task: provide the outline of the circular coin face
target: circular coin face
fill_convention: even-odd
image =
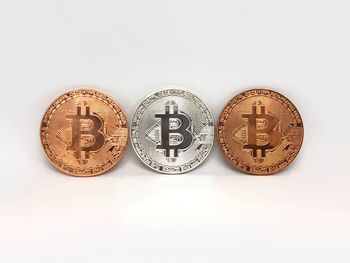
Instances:
[[[110,98],[106,95],[96,90],[82,88],[65,93],[58,98],[49,106],[42,119],[40,132],[41,142],[46,155],[53,165],[65,173],[76,176],[92,176],[100,174],[108,170],[117,163],[124,151],[127,143],[128,129],[127,121],[124,114],[119,106]]]
[[[302,144],[304,131],[301,117],[295,106],[284,96],[276,92],[265,89],[253,89],[241,93],[232,99],[223,110],[219,118],[217,129],[218,142],[222,151],[231,164],[242,171],[246,173],[258,175],[265,175],[272,174],[279,171],[291,163],[299,152]]]
[[[143,162],[149,167],[161,173],[174,174],[187,172],[193,169],[203,162],[208,155],[212,147],[214,138],[214,124],[212,115],[204,102],[197,96],[187,91],[174,87],[170,87],[154,93],[146,98],[138,107],[135,111],[130,128],[132,144],[136,153]]]

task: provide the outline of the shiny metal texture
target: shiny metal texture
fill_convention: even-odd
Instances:
[[[133,147],[139,158],[149,167],[157,172],[169,174],[175,174],[187,172],[195,168],[205,160],[213,146],[214,136],[214,120],[212,115],[205,103],[197,96],[188,91],[176,86],[168,86],[163,89],[156,92],[150,95],[142,101],[136,110],[131,121],[130,134]]]
[[[242,92],[230,100],[224,108],[219,118],[217,126],[217,134],[219,146],[227,160],[238,169],[246,173],[256,175],[266,175],[273,174],[283,169],[291,163],[298,154],[302,145],[304,134],[304,126],[300,115],[296,107],[288,99],[278,92],[263,88],[257,88]]]
[[[79,88],[65,93],[53,101],[43,116],[40,128],[40,137],[43,149],[50,162],[57,168],[65,173],[75,176],[92,176],[100,174],[110,169],[119,161],[125,150],[128,139],[128,127],[126,118],[120,106],[109,97],[103,93],[93,89],[87,88]]]

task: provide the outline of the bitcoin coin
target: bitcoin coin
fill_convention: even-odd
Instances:
[[[128,126],[126,118],[119,105],[114,102],[110,97],[96,90],[85,88],[81,88],[64,93],[51,104],[45,113],[42,119],[40,131],[40,135],[42,146],[46,155],[53,165],[62,171],[70,175],[77,176],[92,176],[100,174],[106,171],[115,165],[119,160],[125,150],[128,138]]]
[[[220,147],[226,158],[234,166],[245,173],[257,175],[266,175],[275,173],[284,168],[292,162],[299,152],[302,144],[304,132],[303,123],[300,114],[294,105],[285,97],[278,93],[267,89],[259,88],[245,91],[230,100],[222,112],[218,120],[217,131],[218,142]]]
[[[173,86],[169,86],[154,93],[143,100],[136,110],[133,117],[130,130],[130,134],[133,147],[139,158],[149,167],[161,173],[174,174],[187,172],[193,169],[203,162],[208,155],[212,147],[214,138],[214,121],[211,113],[206,105],[200,98],[188,91]]]

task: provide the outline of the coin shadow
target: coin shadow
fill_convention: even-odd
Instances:
[[[144,175],[148,175],[153,174],[153,171],[150,171],[150,169],[144,165],[135,153],[133,148],[132,147],[131,143],[128,143],[127,147],[123,155],[119,161],[113,168],[106,172],[106,174],[108,173],[109,174],[113,172],[118,170],[123,171],[123,173],[118,175],[123,176],[131,175],[135,176]]]
[[[290,163],[280,171],[275,174],[272,175],[281,175],[285,176],[290,174],[292,169],[293,170],[295,171],[297,169],[296,166],[297,166],[299,162],[299,158],[301,159],[302,154],[300,152],[291,163]]]
[[[50,174],[54,174],[55,176],[59,176],[63,174],[64,175],[69,176],[69,175],[56,168],[48,159],[43,153],[41,156],[41,161],[45,166],[46,168],[50,170]]]
[[[254,176],[252,177],[259,176],[263,176],[261,177],[268,176],[285,176],[289,174],[289,170],[293,168],[297,160],[295,160],[282,170],[276,173],[268,175],[258,175],[248,174],[241,171],[237,168],[230,164],[228,160],[226,159],[217,145],[216,146],[214,150],[213,148],[213,155],[220,155],[218,156],[217,156],[216,160],[221,167],[225,168],[225,172],[219,174],[214,172],[215,176]],[[217,171],[216,167],[213,168]],[[212,173],[208,173],[212,175],[214,174]]]
[[[45,155],[43,155],[41,156],[42,162],[46,168],[50,170],[50,174],[52,174],[55,176],[62,176],[62,175],[73,178],[88,178],[95,177],[103,175],[106,176],[110,176],[114,171],[118,170],[119,166],[121,166],[125,165],[125,160],[123,160],[124,158],[122,157],[117,164],[110,169],[101,174],[96,175],[92,176],[74,176],[66,173],[55,167],[48,159]]]
[[[239,171],[230,165],[221,153],[221,152],[217,144],[214,142],[213,148],[208,156],[200,166],[194,170],[189,172],[188,175],[190,175],[197,176],[198,174],[202,175],[211,176],[232,176],[231,172]],[[222,167],[226,169],[223,171]]]
[[[218,146],[217,147],[217,151],[219,156],[218,156],[217,160],[222,167],[225,167],[225,170],[228,172],[220,175],[227,176],[249,176],[249,174],[244,173],[229,163],[229,162],[222,153]]]

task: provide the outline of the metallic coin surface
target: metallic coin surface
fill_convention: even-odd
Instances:
[[[77,176],[92,176],[100,174],[108,170],[117,163],[125,150],[128,138],[128,125],[124,114],[119,105],[106,95],[96,90],[85,88],[81,88],[64,93],[51,104],[45,113],[42,119],[40,132],[41,142],[46,155],[53,165],[62,171],[70,175]]]
[[[193,169],[203,162],[208,155],[212,147],[214,138],[214,122],[213,117],[207,106],[200,98],[188,91],[180,89],[175,86],[169,86],[164,89],[154,93],[143,100],[136,110],[133,117],[130,130],[130,134],[133,147],[139,158],[149,167],[161,173],[174,174],[187,172]]]
[[[291,163],[297,155],[301,147],[304,133],[303,123],[300,115],[295,106],[284,96],[276,92],[262,88],[260,89],[252,89],[241,93],[229,101],[219,117],[217,128],[218,143],[227,160],[234,166],[245,173],[257,175],[266,175],[276,173]]]

